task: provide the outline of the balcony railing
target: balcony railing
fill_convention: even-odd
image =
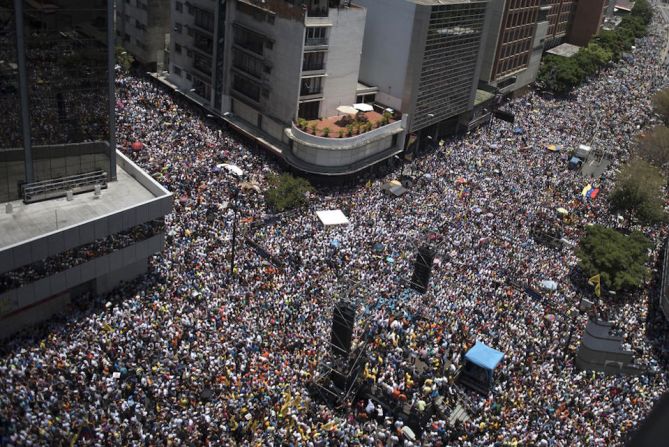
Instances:
[[[307,63],[303,64],[302,71],[315,71],[324,70],[324,62],[317,62],[315,63]]]
[[[300,91],[300,96],[307,96],[318,95],[322,94],[323,89],[321,87],[317,89],[310,89],[302,88]]]

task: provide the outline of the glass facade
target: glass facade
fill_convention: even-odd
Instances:
[[[6,202],[18,196],[18,187],[19,181],[25,178],[25,169],[22,132],[21,109],[16,38],[16,21],[14,5],[14,0],[0,0],[0,141],[0,202]]]
[[[413,122],[412,130],[418,130],[464,112],[471,106],[471,98],[484,22],[487,3],[485,0],[473,0],[469,2],[434,6],[431,11]]]
[[[101,170],[113,175],[113,107],[113,92],[110,80],[110,51],[114,50],[110,43],[110,11],[107,0],[51,0],[47,2],[19,2],[12,0],[1,0],[2,14],[14,20],[14,35],[3,34],[2,52],[17,54],[18,79],[25,69],[25,89],[20,88],[11,95],[2,96],[2,101],[21,103],[20,98],[22,94],[27,105],[28,132],[21,127],[23,121],[5,115],[1,118],[8,124],[3,129],[1,148],[11,147],[31,154],[26,160],[26,171],[22,176],[16,171],[8,175],[8,182],[13,189],[1,184],[0,200],[14,200],[20,198],[20,191],[15,184],[54,179]],[[19,105],[10,108],[19,116]],[[30,135],[29,141],[22,140],[20,135]],[[16,34],[16,23],[19,25],[20,36]]]

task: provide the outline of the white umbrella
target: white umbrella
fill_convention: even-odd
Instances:
[[[358,104],[354,104],[353,107],[358,110],[364,112],[369,112],[374,110],[372,106],[368,104],[362,103],[356,103]]]
[[[343,114],[353,115],[357,114],[358,111],[355,107],[343,105],[336,108],[337,111]]]

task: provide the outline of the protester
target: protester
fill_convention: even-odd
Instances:
[[[353,189],[323,188],[311,196],[309,208],[271,218],[259,193],[247,189],[239,195],[240,222],[234,273],[230,271],[233,191],[241,180],[215,166],[223,161],[239,166],[262,190],[277,167],[266,155],[249,150],[244,143],[149,80],[120,73],[117,78],[118,145],[175,194],[175,212],[166,217],[167,248],[151,261],[150,274],[103,297],[92,297],[40,332],[33,329],[5,344],[0,362],[0,422],[12,445],[240,445],[301,445],[598,446],[621,445],[667,387],[667,370],[653,334],[664,326],[648,317],[649,291],[640,290],[623,303],[597,302],[597,310],[615,323],[636,353],[635,362],[650,372],[639,376],[612,376],[575,370],[573,352],[588,316],[575,308],[582,293],[569,279],[577,263],[572,244],[558,248],[539,243],[530,235],[562,207],[569,211],[573,225],[560,225],[563,239],[576,244],[588,222],[617,226],[605,203],[617,168],[628,158],[639,130],[656,122],[648,99],[669,82],[667,70],[656,60],[663,43],[659,25],[654,25],[649,36],[637,42],[633,63],[622,60],[576,90],[572,100],[554,100],[531,93],[505,105],[517,118],[513,126],[498,120],[419,159],[413,166],[430,173],[400,199],[383,195],[380,186],[392,176]],[[333,305],[349,292],[357,305],[355,345],[367,344],[361,381],[378,389],[390,401],[422,411],[429,405],[443,407],[424,425],[421,440],[411,441],[401,420],[372,401],[359,401],[334,411],[306,392],[308,383],[318,372],[318,361],[327,355]],[[453,383],[465,353],[478,339],[504,353],[491,395],[480,397]],[[567,150],[587,142],[613,160],[598,182],[601,192],[594,200],[580,195],[588,180],[567,169]],[[437,249],[437,263],[426,295],[406,290],[417,247],[427,242]],[[345,208],[352,224],[326,231],[315,218],[315,210]],[[531,297],[518,285],[534,287],[542,280],[556,281],[559,290]],[[624,226],[640,230],[658,244],[667,234],[666,226],[644,227],[625,221]],[[449,414],[458,403],[466,404],[471,421],[450,425]],[[249,237],[285,265],[279,267],[243,243]],[[544,148],[553,143],[563,148],[555,153]],[[135,140],[144,143],[140,151],[130,149]],[[571,349],[564,348],[573,332]]]

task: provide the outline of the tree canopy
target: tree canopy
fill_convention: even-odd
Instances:
[[[644,223],[649,224],[661,222],[665,217],[662,187],[667,183],[659,170],[644,160],[636,158],[624,165],[618,174],[615,187],[610,197],[611,207],[614,212],[629,212]]]
[[[669,88],[660,91],[653,96],[652,101],[653,107],[656,113],[661,117],[665,124],[669,125]]]
[[[126,49],[118,44],[115,48],[116,63],[121,66],[124,71],[128,71],[131,67],[135,60],[133,56],[125,50]]]
[[[307,193],[313,191],[311,184],[306,179],[299,177],[295,177],[288,173],[284,173],[280,175],[273,175],[268,179],[269,187],[265,192],[265,199],[269,208],[279,212],[300,207],[306,204],[308,201]]]
[[[665,175],[669,174],[669,128],[662,126],[658,126],[646,131],[639,141],[638,153],[639,157],[661,170]]]
[[[581,240],[576,253],[580,261],[580,267],[589,278],[600,273],[602,287],[607,290],[619,291],[633,289],[639,287],[648,276],[648,270],[645,264],[648,259],[648,249],[653,245],[641,232],[634,232],[627,236],[613,229],[599,225],[594,225],[586,228],[586,234]]]
[[[559,95],[564,95],[583,82],[586,78],[595,74],[604,66],[611,61],[619,61],[625,51],[629,51],[634,44],[634,39],[642,37],[647,33],[647,27],[652,17],[652,9],[646,0],[637,0],[631,14],[623,18],[615,30],[603,30],[592,40],[588,46],[583,48],[575,55],[569,58],[552,55],[548,55],[543,58],[537,80],[539,85]]]

